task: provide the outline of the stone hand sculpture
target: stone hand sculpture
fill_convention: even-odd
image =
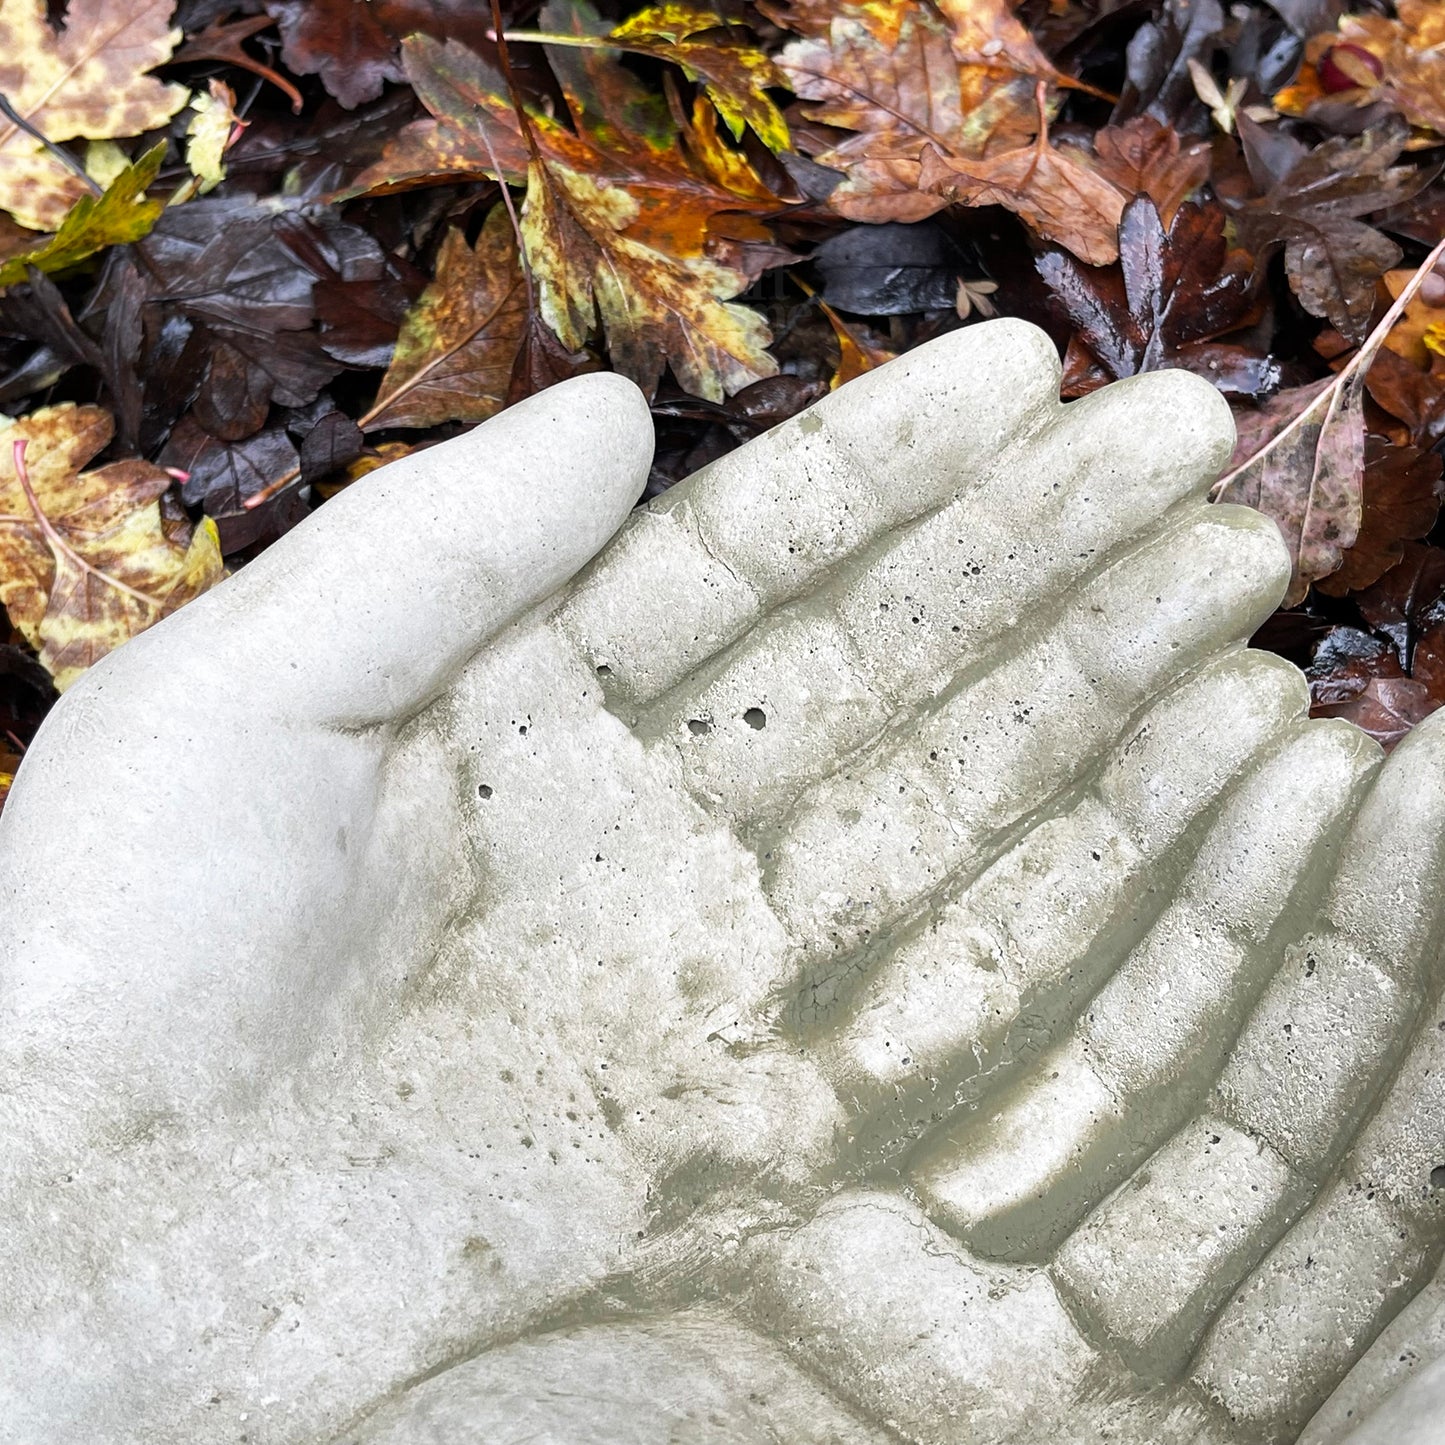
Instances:
[[[1445,1236],[1445,1018],[1440,999],[1445,737],[1428,723],[1389,758],[1345,723],[1310,723],[1299,673],[1243,645],[1283,592],[1288,563],[1270,523],[1202,499],[1230,449],[1229,413],[1212,389],[1182,372],[1141,376],[1061,409],[1053,348],[1034,328],[1001,321],[955,333],[872,374],[665,495],[571,581],[623,520],[647,473],[651,427],[637,391],[609,375],[571,381],[353,487],[226,584],[96,667],[65,698],[30,749],[0,831],[0,1441],[403,1445],[1100,1442],[1424,1441],[1445,1412],[1445,1283],[1431,1280]]]

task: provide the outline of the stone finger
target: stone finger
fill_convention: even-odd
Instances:
[[[1048,426],[957,498],[846,562],[806,597],[766,617],[742,639],[637,716],[639,732],[675,753],[686,785],[737,826],[750,831],[780,815],[805,786],[817,782],[878,733],[895,713],[912,709],[948,688],[964,669],[980,670],[1043,626],[1057,596],[1101,569],[1140,532],[1152,532],[1171,508],[1208,487],[1217,466],[1219,429],[1215,412],[1193,409],[1194,380],[1182,373],[1155,373],[1112,387],[1057,412]],[[1142,454],[1119,444],[1130,426],[1159,440]]]

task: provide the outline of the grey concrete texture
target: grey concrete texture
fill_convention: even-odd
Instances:
[[[873,372],[629,516],[648,471],[652,429],[640,394],[612,375],[570,381],[351,487],[231,580],[102,662],[65,696],[31,747],[0,825],[0,1431],[3,1445],[633,1445],[1283,1445],[1414,1445],[1445,1438],[1445,929],[1445,725],[1428,720],[1390,758],[1344,722],[1310,722],[1300,673],[1245,643],[1283,595],[1289,563],[1270,522],[1204,500],[1232,445],[1227,406],[1189,374],[1149,373],[1061,407],[1055,351],[1039,330],[1003,320],[961,330]]]

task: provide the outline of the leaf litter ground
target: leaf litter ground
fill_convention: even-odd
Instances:
[[[718,4],[391,0],[6,0],[0,27],[0,792],[55,695],[101,655],[220,580],[373,466],[436,442],[567,376],[606,367],[630,376],[651,395],[658,443],[650,495],[805,407],[830,388],[945,331],[1000,313],[1031,319],[1057,342],[1067,398],[1157,366],[1185,367],[1213,382],[1236,409],[1240,446],[1218,493],[1273,516],[1295,560],[1290,597],[1256,639],[1305,667],[1318,714],[1349,717],[1390,746],[1445,700],[1445,527],[1440,518],[1445,417],[1445,6],[1423,0],[875,0],[725,0]]]

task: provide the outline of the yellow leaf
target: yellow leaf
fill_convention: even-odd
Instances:
[[[186,87],[166,84],[144,73],[169,58],[182,33],[169,25],[175,0],[72,0],[60,31],[48,24],[45,0],[4,0],[0,5],[0,92],[33,129],[53,143],[76,138],[101,139],[131,137],[164,124],[187,102]],[[85,183],[22,127],[0,119],[0,207],[33,230],[56,229],[74,202],[87,193]]]
[[[214,77],[209,83],[209,94],[193,96],[191,103],[194,114],[188,125],[186,155],[188,167],[200,183],[198,189],[203,195],[225,178],[224,153],[239,122],[234,108],[236,97],[230,87]]]
[[[47,272],[61,271],[110,246],[135,241],[148,234],[163,208],[162,202],[146,199],[145,190],[155,180],[166,151],[166,143],[162,140],[132,165],[128,163],[101,196],[83,195],[67,213],[57,233],[41,245],[6,260],[0,267],[0,286],[12,285],[25,280],[28,266]]]
[[[118,461],[88,472],[79,469],[111,439],[114,421],[103,408],[66,404],[39,410],[0,431],[0,602],[62,690],[105,654],[215,584],[225,575],[217,532],[209,518],[196,527],[163,517],[161,499],[172,483],[168,473],[139,459]]]
[[[87,144],[84,165],[85,173],[102,188],[108,188],[130,164],[130,157],[114,140],[92,140]]]

